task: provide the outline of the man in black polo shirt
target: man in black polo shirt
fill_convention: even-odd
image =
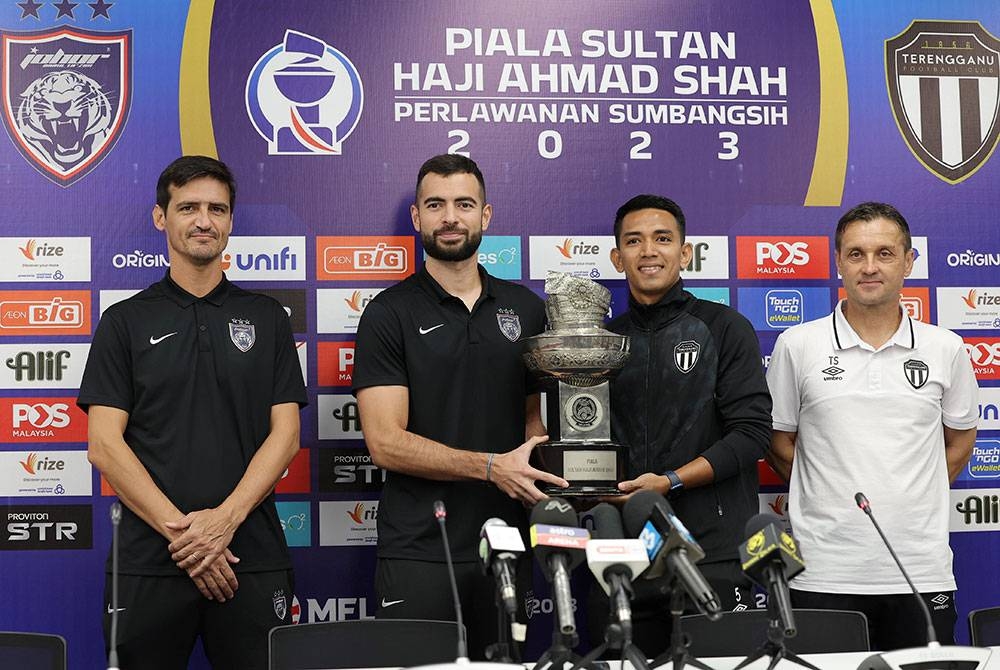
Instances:
[[[420,168],[411,216],[428,256],[422,271],[379,294],[366,308],[358,329],[353,380],[365,439],[374,462],[388,471],[378,513],[377,618],[454,619],[454,613],[442,543],[432,508],[434,500],[443,500],[448,510],[448,529],[469,639],[470,658],[484,658],[486,645],[497,640],[492,578],[481,576],[476,560],[480,528],[485,520],[494,516],[522,529],[526,523],[524,507],[545,497],[535,486],[536,479],[566,487],[566,481],[531,467],[528,462],[533,447],[547,438],[540,417],[539,397],[521,360],[522,339],[543,331],[544,303],[528,289],[490,276],[477,262],[476,252],[492,215],[480,169],[473,161],[457,154],[433,157]]]
[[[121,524],[118,650],[122,668],[185,668],[198,635],[214,668],[264,668],[267,664],[267,630],[288,622],[293,587],[290,558],[273,501],[273,488],[299,448],[299,410],[307,400],[288,317],[278,301],[237,288],[224,277],[220,258],[231,232],[235,184],[228,167],[214,159],[192,155],[173,162],[159,177],[153,224],[167,236],[170,269],[164,279],[105,312],[96,331],[77,402],[89,415],[89,457],[115,490],[125,507]],[[105,629],[107,638],[111,609],[109,578]]]

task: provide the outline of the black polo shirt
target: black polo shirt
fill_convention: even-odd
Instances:
[[[115,407],[130,413],[124,438],[164,494],[183,512],[216,507],[235,489],[250,461],[269,433],[271,406],[289,402],[308,404],[288,316],[276,299],[240,289],[225,279],[203,299],[189,294],[171,280],[168,273],[164,279],[131,298],[110,307],[101,318],[93,340],[77,403],[85,411],[91,404]],[[272,494],[248,516],[236,533],[229,549],[242,561],[232,567],[238,572],[290,569],[290,560]],[[143,575],[175,575],[181,573],[170,559],[166,540],[126,507],[121,524],[121,573]]]
[[[525,287],[495,278],[479,267],[484,291],[470,312],[460,299],[445,292],[425,269],[379,294],[364,310],[357,334],[353,380],[354,394],[365,387],[395,385],[409,387],[409,431],[455,448],[483,452],[509,452],[524,442],[525,396],[538,390],[521,357],[524,338],[540,333],[544,326],[544,308],[541,299]],[[525,526],[524,507],[494,486],[483,481],[444,482],[388,472],[378,513],[378,557],[444,561],[442,544],[432,508],[435,499],[446,502],[449,536],[455,561],[476,561],[480,526],[489,517],[501,517],[510,525]]]

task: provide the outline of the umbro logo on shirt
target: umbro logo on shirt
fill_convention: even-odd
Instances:
[[[821,371],[824,374],[823,381],[838,381],[843,380],[843,374],[845,370],[835,365],[826,368]]]

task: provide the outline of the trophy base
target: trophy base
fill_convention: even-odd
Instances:
[[[546,495],[587,497],[596,496],[613,496],[622,494],[617,488],[617,483],[626,477],[628,458],[627,447],[608,441],[595,441],[593,442],[549,442],[541,444],[535,449],[541,469],[566,479],[570,485],[566,488],[547,485],[540,488]]]

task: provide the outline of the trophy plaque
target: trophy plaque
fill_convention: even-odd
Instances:
[[[625,478],[627,470],[627,447],[612,442],[609,394],[609,381],[623,366],[629,354],[629,338],[603,329],[603,323],[610,304],[610,291],[592,280],[550,271],[545,283],[548,331],[525,340],[524,360],[529,370],[540,378],[547,380],[547,419],[550,441],[535,448],[542,468],[569,481],[569,488],[564,489],[549,485],[542,488],[546,494],[588,496],[619,494],[617,483]]]

